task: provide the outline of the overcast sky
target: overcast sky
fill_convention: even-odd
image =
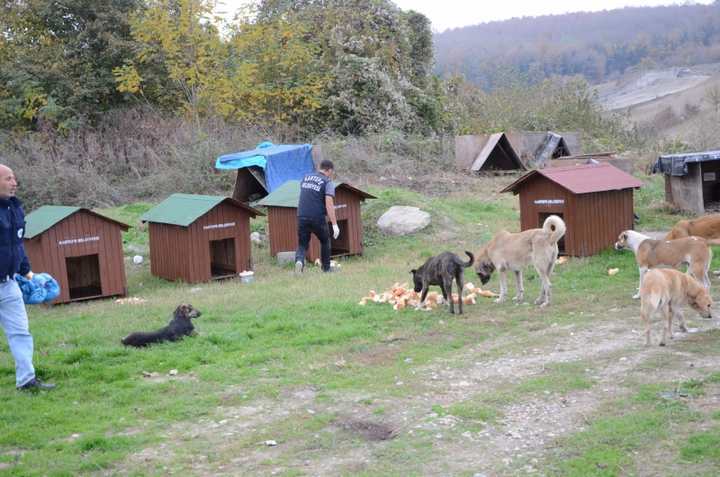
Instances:
[[[523,0],[393,0],[397,5],[404,10],[412,9],[424,14],[431,20],[433,31],[440,32],[450,28],[454,28],[487,22],[525,16],[535,16],[583,11],[595,11],[615,9],[627,6],[652,6],[685,3],[695,3],[710,4],[714,0],[683,1],[661,0],[553,0],[547,1]],[[234,12],[241,5],[248,4],[250,0],[220,0],[221,5],[218,9],[230,13]]]

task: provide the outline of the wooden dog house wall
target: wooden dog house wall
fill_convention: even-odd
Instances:
[[[258,205],[267,207],[270,248],[271,255],[276,256],[278,252],[296,250],[298,245],[297,234],[297,206],[299,198],[300,189],[298,181],[289,181],[259,202]],[[363,251],[363,235],[361,213],[361,203],[366,199],[371,199],[375,197],[346,183],[338,183],[336,187],[336,195],[334,201],[336,216],[340,230],[340,235],[337,240],[331,238],[331,255],[335,257],[351,255],[361,255]],[[306,258],[312,262],[320,257],[320,242],[312,235]]]
[[[174,194],[142,216],[142,221],[149,223],[151,274],[169,280],[179,280],[189,283],[207,282],[213,279],[230,278],[243,271],[252,269],[250,234],[250,219],[264,214],[233,199],[225,197],[183,194]]]
[[[502,191],[520,195],[521,230],[541,227],[546,217],[552,214],[558,215],[565,221],[567,229],[564,239],[559,243],[560,253],[579,257],[593,255],[612,245],[623,230],[632,229],[634,224],[633,201],[633,190],[642,186],[639,180],[609,164],[536,169],[524,175]]]
[[[34,272],[47,272],[58,281],[61,291],[59,297],[52,303],[65,303],[103,297],[127,295],[127,285],[123,257],[122,232],[128,230],[129,226],[84,208],[63,206],[43,206],[26,216],[26,231],[24,241],[25,249]]]

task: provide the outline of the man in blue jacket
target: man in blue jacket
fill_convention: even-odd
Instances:
[[[24,212],[20,202],[16,197],[17,183],[12,170],[7,166],[0,164],[0,323],[6,336],[10,350],[15,361],[16,371],[16,387],[21,390],[53,389],[54,385],[42,382],[36,377],[32,361],[33,351],[33,340],[29,330],[28,319],[20,288],[14,278],[15,274],[25,275],[29,280],[32,276],[30,264],[24,250],[23,241],[25,230]]]
[[[332,181],[334,174],[334,164],[329,160],[323,160],[318,171],[305,175],[300,184],[300,194],[297,212],[298,230],[298,247],[295,258],[296,262],[295,267],[296,273],[302,273],[304,267],[305,255],[309,245],[311,232],[317,237],[321,245],[321,259],[322,269],[325,273],[330,271],[330,262],[331,246],[327,223],[329,219],[333,229],[333,238],[337,239],[340,232],[336,218],[334,206],[335,187]]]

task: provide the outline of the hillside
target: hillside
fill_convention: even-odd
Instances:
[[[523,77],[533,82],[554,76],[582,75],[592,82],[597,83],[616,78],[635,66],[664,67],[720,62],[720,1],[709,5],[681,5],[661,7],[630,8],[592,13],[578,13],[514,19],[449,30],[434,36],[436,72],[442,75],[461,73],[469,80],[486,89],[491,89],[506,84],[509,78]]]

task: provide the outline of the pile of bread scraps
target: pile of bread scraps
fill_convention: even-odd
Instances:
[[[415,292],[412,288],[408,289],[408,284],[396,282],[389,290],[378,294],[375,290],[370,290],[368,296],[363,297],[358,304],[364,307],[368,302],[385,304],[386,303],[392,305],[394,310],[401,310],[407,307],[413,307],[420,310],[427,311],[431,310],[443,304],[445,300],[440,292],[434,291],[428,292],[424,306],[420,307],[420,293]],[[484,290],[469,282],[464,286],[463,293],[467,293],[462,298],[463,304],[468,305],[476,304],[476,298],[479,296],[491,298],[499,296],[488,290]],[[457,293],[452,293],[453,304],[459,304],[460,298]]]

